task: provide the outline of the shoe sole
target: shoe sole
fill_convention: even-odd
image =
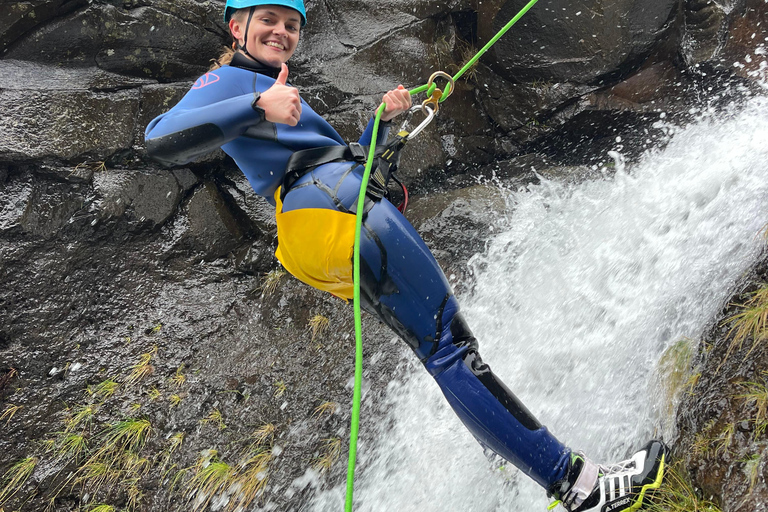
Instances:
[[[628,508],[623,510],[630,512],[638,510],[643,506],[643,502],[647,491],[653,491],[660,488],[664,475],[666,463],[666,450],[663,450],[656,478],[652,483],[643,485],[643,486],[634,503]]]

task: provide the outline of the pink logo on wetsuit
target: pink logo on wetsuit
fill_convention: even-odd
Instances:
[[[213,73],[209,72],[204,75],[197,80],[191,89],[199,89],[216,82],[220,80],[219,76]]]

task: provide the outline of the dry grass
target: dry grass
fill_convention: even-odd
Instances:
[[[338,403],[330,401],[326,401],[321,404],[314,409],[312,416],[313,418],[320,419],[324,416],[329,416],[334,415],[338,408]]]
[[[329,438],[323,440],[323,447],[320,454],[317,458],[314,464],[314,467],[322,472],[326,472],[330,470],[333,465],[339,457],[341,452],[341,440],[338,438]]]
[[[750,418],[750,422],[755,424],[754,435],[755,440],[763,435],[768,427],[768,388],[765,383],[753,382],[745,382],[740,384],[746,392],[735,396],[735,398],[744,400],[748,403],[752,403],[755,410],[754,417]]]
[[[23,406],[8,403],[3,413],[0,417],[0,421],[5,420],[5,425],[7,426],[13,417],[19,410],[23,408]]]
[[[154,372],[154,368],[150,362],[157,352],[157,346],[154,346],[153,349],[148,352],[141,355],[138,362],[130,367],[131,371],[125,381],[125,385],[129,387],[139,382]]]
[[[89,386],[87,390],[93,396],[101,400],[105,400],[113,396],[115,392],[116,392],[120,385],[118,381],[111,379],[107,379],[94,386]]]
[[[250,436],[254,441],[258,445],[264,444],[273,440],[276,432],[276,426],[271,423],[266,423],[255,430]]]
[[[752,293],[750,298],[745,304],[732,304],[741,308],[740,312],[724,320],[722,324],[730,324],[731,327],[726,336],[731,340],[725,357],[718,370],[734,350],[741,348],[746,340],[751,338],[752,345],[745,358],[749,356],[755,348],[768,338],[768,285],[765,285],[758,290]]]
[[[653,497],[648,500],[648,505],[646,509],[649,512],[722,512],[719,508],[713,503],[700,498],[685,471],[680,465],[673,465],[666,468],[664,481],[659,489],[655,491]]]
[[[267,448],[250,448],[245,452],[239,463],[231,465],[219,459],[217,450],[207,450],[203,452],[194,469],[195,473],[186,486],[193,496],[192,511],[198,511],[204,510],[216,496],[228,497],[224,510],[228,512],[246,509],[250,503],[262,493],[267,483],[268,465],[271,459],[271,453]]]
[[[176,385],[176,387],[180,387],[182,385],[186,382],[186,376],[182,373],[184,369],[185,365],[183,363],[176,371],[173,377],[170,379],[172,383]]]
[[[218,409],[213,409],[206,418],[201,419],[200,422],[202,424],[212,423],[216,424],[219,430],[221,431],[227,428],[226,424],[224,422],[222,414]]]
[[[281,269],[273,270],[266,274],[259,288],[262,297],[266,297],[274,293],[278,286],[282,278],[286,275],[286,271]]]
[[[308,321],[308,328],[311,332],[311,338],[313,342],[317,336],[322,336],[329,326],[330,322],[329,318],[324,316],[320,314],[316,314]]]
[[[34,457],[30,457],[21,460],[12,465],[5,473],[2,478],[3,486],[0,490],[0,507],[19,491],[27,480],[31,475],[40,460]]]

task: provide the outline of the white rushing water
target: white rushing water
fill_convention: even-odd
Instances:
[[[565,444],[584,451],[599,463],[618,460],[653,436],[671,436],[670,423],[660,416],[661,398],[655,387],[655,371],[662,352],[680,338],[698,339],[730,297],[740,277],[756,260],[764,243],[758,236],[768,220],[768,101],[755,97],[729,113],[706,117],[675,132],[664,150],[647,154],[640,163],[602,179],[573,184],[549,182],[510,194],[505,231],[495,237],[486,252],[473,258],[478,280],[473,297],[460,297],[466,317],[478,338],[482,357],[538,418]],[[401,381],[389,386],[387,427],[362,424],[360,462],[355,489],[355,510],[362,512],[399,511],[544,511],[549,501],[538,486],[512,467],[494,468],[450,409],[432,380],[410,356]],[[344,487],[321,490],[307,510],[343,511]]]

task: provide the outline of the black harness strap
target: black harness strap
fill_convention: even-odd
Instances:
[[[366,163],[370,146],[362,146],[358,143],[351,143],[347,146],[326,146],[298,151],[293,153],[286,166],[285,175],[281,189],[281,200],[285,199],[286,194],[297,180],[317,167],[321,165],[336,161],[348,161],[360,164]],[[400,152],[404,146],[409,132],[400,132],[392,141],[385,145],[378,145],[374,153],[376,161],[367,190],[368,195],[377,200],[388,195],[387,186],[390,178],[396,170],[399,162]]]

